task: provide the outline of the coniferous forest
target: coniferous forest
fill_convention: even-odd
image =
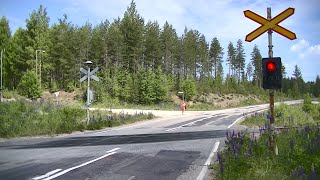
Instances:
[[[7,90],[17,90],[21,94],[33,98],[40,97],[42,91],[47,90],[53,92],[59,90],[73,91],[78,88],[85,92],[86,83],[80,83],[80,67],[85,67],[84,61],[91,60],[94,67],[99,66],[98,75],[101,81],[92,83],[97,102],[109,99],[116,99],[120,101],[138,104],[152,104],[170,101],[170,93],[175,94],[179,91],[184,91],[186,100],[191,100],[198,95],[210,93],[221,94],[235,93],[240,94],[255,94],[268,93],[260,87],[262,82],[261,61],[262,57],[259,49],[256,45],[250,54],[245,54],[242,39],[231,41],[227,47],[222,47],[217,36],[212,39],[206,39],[205,35],[195,29],[190,29],[186,27],[182,36],[178,35],[174,27],[168,22],[160,24],[156,21],[149,21],[140,16],[136,9],[135,1],[132,1],[123,16],[110,21],[106,20],[94,26],[88,22],[80,26],[69,21],[67,14],[62,15],[58,22],[49,27],[50,18],[47,14],[48,9],[42,6],[32,12],[26,21],[26,27],[17,29],[14,33],[11,32],[7,18],[3,16],[0,21],[0,47],[5,50],[3,54],[3,87]],[[282,92],[286,97],[298,98],[309,92],[312,96],[319,97],[320,91],[320,80],[319,76],[312,82],[304,82],[299,66],[295,66],[294,72],[287,72],[283,65],[283,77]],[[227,69],[223,69],[223,63],[227,64]],[[246,59],[250,59],[250,63],[246,64]],[[39,59],[36,67],[35,58]],[[28,93],[26,89],[32,89]]]

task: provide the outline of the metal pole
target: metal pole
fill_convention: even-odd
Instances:
[[[90,120],[89,113],[89,105],[90,101],[89,103],[90,99],[89,95],[90,87],[90,68],[88,65],[87,78],[87,123],[88,125]]]
[[[3,81],[3,76],[2,71],[3,73],[2,69],[3,71],[3,65],[2,61],[3,53],[3,48],[1,51],[1,58],[0,56],[1,62],[0,61],[1,65],[1,74],[0,72],[1,76],[0,91],[0,102],[2,102],[2,91],[3,85],[2,87]]]
[[[275,90],[271,89],[269,91],[270,110],[270,115],[271,115],[270,119],[269,134],[269,139],[270,149],[273,153],[275,150],[274,133],[274,120],[275,122],[274,113],[274,91]],[[268,33],[268,41],[269,53],[268,53],[270,58],[274,57],[273,56],[273,50],[272,39],[272,35],[273,31],[271,30],[269,30]],[[267,19],[270,21],[272,19],[271,14],[271,7],[267,8]]]

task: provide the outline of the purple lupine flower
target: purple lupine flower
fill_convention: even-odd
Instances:
[[[221,174],[223,174],[223,170],[224,170],[223,166],[223,162],[222,153],[218,152],[217,157],[218,155],[217,159],[218,158],[220,169]]]
[[[294,140],[292,139],[290,139],[290,147],[293,152],[294,146]]]
[[[301,176],[304,174],[304,167],[302,166],[300,166],[298,171],[298,175]]]
[[[292,180],[296,180],[298,176],[298,173],[294,170],[293,169],[292,176]]]
[[[228,135],[229,135],[228,131],[226,131],[226,137],[228,140]]]
[[[310,180],[316,180],[316,174],[313,163],[311,169],[311,171]]]
[[[235,135],[234,129],[232,133],[232,139]]]

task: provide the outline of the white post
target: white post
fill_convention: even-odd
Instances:
[[[88,64],[87,79],[87,124],[89,124],[90,119],[89,114],[89,110],[90,96],[89,98],[90,94],[89,95],[90,87],[90,68]]]

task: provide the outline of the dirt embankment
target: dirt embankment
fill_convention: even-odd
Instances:
[[[246,102],[248,103],[253,102],[258,104],[263,102],[263,100],[262,99],[255,95],[249,95],[245,96],[240,94],[204,94],[195,98],[195,100],[193,101],[188,102],[188,104],[189,106],[195,104],[209,104],[218,107],[223,107],[221,108],[228,107],[233,107],[238,105],[243,104]],[[179,104],[182,102],[180,98],[174,95],[171,95],[172,99],[175,104]]]

